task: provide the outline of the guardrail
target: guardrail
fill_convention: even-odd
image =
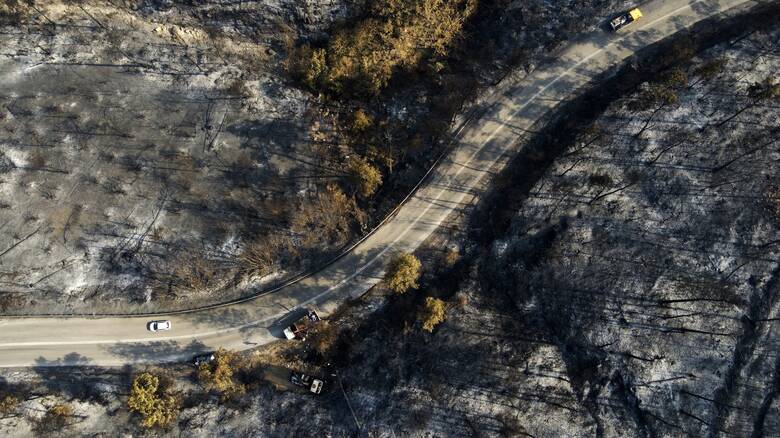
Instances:
[[[509,73],[491,85],[492,89],[488,94],[484,105],[472,107],[468,112],[466,117],[455,130],[448,143],[416,184],[398,204],[378,223],[367,233],[355,242],[343,248],[341,252],[316,268],[302,272],[277,285],[246,296],[218,303],[178,310],[159,312],[116,313],[104,312],[39,313],[19,315],[7,314],[0,314],[0,318],[67,317],[118,317],[122,318],[143,317],[153,317],[184,314],[220,308],[251,301],[276,292],[323,271],[348,254],[371,236],[395,216],[398,212],[427,180],[443,158],[447,156],[463,131],[479,112],[487,110],[493,103],[492,99],[502,87],[499,87]],[[720,14],[714,14],[697,23],[707,22],[715,18]],[[757,4],[771,7],[772,1],[764,2],[756,0]]]
[[[279,291],[323,271],[344,257],[370,237],[385,224],[390,221],[427,180],[438,165],[450,152],[463,131],[479,112],[485,112],[486,106],[475,106],[469,110],[466,117],[454,131],[448,143],[428,168],[425,173],[406,195],[391,211],[366,234],[356,241],[345,247],[336,255],[317,267],[300,273],[277,285],[246,296],[218,303],[176,310],[157,312],[119,313],[103,312],[36,313],[22,314],[0,314],[0,318],[26,318],[45,317],[58,318],[91,317],[97,318],[108,317],[126,318],[141,317],[157,317],[192,313],[220,308],[251,301]],[[487,98],[492,98],[498,90],[494,87],[501,83],[506,76],[505,75],[495,83]]]

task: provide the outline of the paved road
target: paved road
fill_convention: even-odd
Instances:
[[[412,251],[424,241],[450,213],[471,199],[473,190],[491,169],[499,168],[516,152],[518,136],[559,102],[573,95],[599,74],[614,67],[638,50],[700,20],[739,6],[750,6],[754,2],[743,0],[698,1],[670,0],[652,2],[642,6],[645,18],[617,36],[597,31],[567,49],[552,62],[520,80],[508,79],[497,87],[488,100],[490,107],[479,119],[472,120],[460,134],[459,142],[450,154],[437,168],[423,187],[398,211],[397,215],[347,255],[323,271],[274,293],[244,303],[187,314],[172,315],[173,330],[154,334],[146,331],[147,318],[12,318],[0,320],[0,366],[9,367],[37,365],[44,366],[87,364],[110,366],[131,363],[170,361],[192,357],[195,352],[220,346],[232,349],[247,349],[279,339],[283,324],[290,320],[290,311],[313,305],[325,316],[347,298],[360,295],[378,282],[388,259],[398,251]]]

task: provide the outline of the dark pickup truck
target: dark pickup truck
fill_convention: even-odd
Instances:
[[[305,340],[310,327],[320,321],[320,318],[314,310],[310,310],[307,314],[299,319],[288,327],[282,331],[287,339],[294,339]]]

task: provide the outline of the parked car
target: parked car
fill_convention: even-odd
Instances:
[[[167,320],[159,320],[155,321],[150,321],[147,326],[148,330],[153,332],[160,331],[170,330],[172,327],[171,321]]]
[[[637,8],[633,8],[627,12],[620,15],[614,18],[609,22],[610,26],[613,31],[617,31],[622,28],[638,20],[642,17],[642,12]]]
[[[315,394],[320,394],[324,386],[324,382],[320,379],[313,378],[313,377],[304,373],[295,372],[293,371],[290,377],[290,381],[297,386],[307,388],[311,392]]]
[[[312,325],[322,320],[314,310],[310,310],[307,314],[283,330],[283,333],[287,339],[294,339],[305,340],[309,330]]]
[[[215,359],[215,355],[212,353],[206,353],[195,356],[192,361],[192,362],[195,367],[199,367],[199,365],[204,364],[210,363],[211,362]]]

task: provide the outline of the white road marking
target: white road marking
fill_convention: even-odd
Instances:
[[[505,123],[500,124],[480,146],[454,174],[453,179],[457,178],[465,168],[468,168],[475,157],[484,150],[484,146],[503,130],[508,123],[514,120],[516,116],[550,87],[584,63],[605,51],[610,47],[626,39],[631,34],[626,34],[621,37],[597,50],[584,58],[558,76],[554,78],[533,95],[523,104],[513,112]],[[411,223],[385,248],[362,267],[335,285],[314,297],[299,304],[299,306],[305,306],[317,300],[337,288],[350,281],[374,263],[388,251],[414,227],[436,202],[440,201],[447,189],[443,187],[415,220]],[[702,2],[704,0],[696,0],[644,25],[651,26],[685,9],[689,9],[695,4]],[[435,226],[433,229],[437,228],[440,224],[450,214],[448,213],[434,222]],[[485,168],[490,169],[504,154],[500,154]],[[468,182],[473,183],[482,177],[481,173],[470,178]],[[454,203],[459,203],[465,198],[466,194],[462,192]]]
[[[197,338],[209,337],[263,324],[280,316],[275,315],[270,317],[245,323],[240,325],[211,331],[191,334],[153,338],[144,338],[113,340],[53,341],[6,343],[0,344],[0,348],[11,347],[30,347],[54,345],[92,345],[115,344],[132,344]],[[596,50],[576,63],[558,76],[552,79],[515,110],[511,114],[506,122],[499,125],[468,158],[455,173],[452,179],[457,178],[464,169],[468,167],[477,155],[484,150],[484,146],[503,130],[507,123],[513,120],[523,110],[553,85],[584,63],[625,39],[633,33],[628,33]],[[448,190],[442,187],[437,195],[409,225],[390,243],[360,268],[323,292],[299,304],[295,307],[303,307],[321,298],[336,289],[349,282],[371,266],[400,240],[408,234]],[[655,24],[686,9],[691,9],[696,4],[704,2],[706,0],[696,0],[649,22],[640,23],[637,31]],[[450,214],[451,210],[446,214],[435,220],[426,237]],[[498,160],[504,156],[503,152],[492,160],[487,168],[492,168]],[[469,180],[470,186],[483,176],[474,174]],[[459,203],[465,198],[466,193],[461,193],[454,203]],[[701,17],[703,19],[723,12],[719,10]]]

